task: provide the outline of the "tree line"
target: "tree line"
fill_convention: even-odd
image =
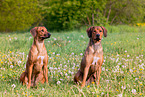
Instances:
[[[34,26],[45,26],[47,29],[52,30],[64,30],[76,29],[84,26],[99,25],[129,24],[133,24],[145,22],[145,1],[143,0],[0,0],[0,30],[1,32],[5,31],[8,32],[15,31],[19,31],[29,29]]]

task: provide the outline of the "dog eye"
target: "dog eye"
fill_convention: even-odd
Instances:
[[[96,30],[93,31],[96,32]]]
[[[44,32],[43,28],[41,31]]]
[[[102,30],[99,31],[102,32]]]

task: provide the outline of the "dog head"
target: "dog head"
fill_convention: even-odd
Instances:
[[[30,30],[31,34],[32,34],[33,38],[36,38],[40,40],[43,40],[47,38],[50,38],[51,34],[49,33],[45,27],[40,27],[42,26],[38,27],[35,27]]]
[[[101,26],[93,26],[87,29],[87,31],[88,37],[92,39],[95,43],[98,42],[100,42],[102,38],[102,37],[104,33],[104,37],[107,37],[107,31],[105,27]]]

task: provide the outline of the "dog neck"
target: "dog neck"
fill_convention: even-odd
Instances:
[[[37,47],[38,53],[39,54],[43,52],[44,42],[44,40],[40,40],[36,38],[34,38],[33,45],[35,45]]]
[[[93,53],[97,53],[95,52],[99,53],[102,52],[103,49],[102,48],[101,41],[96,43],[93,43],[95,42],[91,39],[90,38],[89,46],[91,46],[91,49]]]

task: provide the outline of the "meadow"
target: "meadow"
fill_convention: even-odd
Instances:
[[[104,62],[102,66],[102,70],[101,74],[100,85],[97,86],[95,83],[90,84],[83,88],[77,85],[73,82],[73,78],[78,69],[85,50],[88,44],[89,40],[86,32],[86,28],[82,28],[81,30],[66,31],[58,33],[56,32],[50,32],[52,35],[50,39],[45,39],[45,46],[46,46],[49,59],[48,65],[48,78],[49,84],[39,84],[37,87],[28,89],[26,86],[22,86],[19,81],[20,74],[25,70],[25,66],[29,51],[33,41],[33,37],[31,36],[30,32],[20,32],[4,33],[0,33],[0,97],[25,97],[23,96],[31,97],[52,97],[50,96],[59,97],[76,97],[80,96],[87,97],[89,96],[94,97],[101,97],[99,96],[106,97],[145,97],[145,69],[144,71],[145,65],[145,27],[133,27],[124,25],[126,26],[107,26],[106,28],[108,31],[108,36],[102,40],[102,44],[104,52]]]

